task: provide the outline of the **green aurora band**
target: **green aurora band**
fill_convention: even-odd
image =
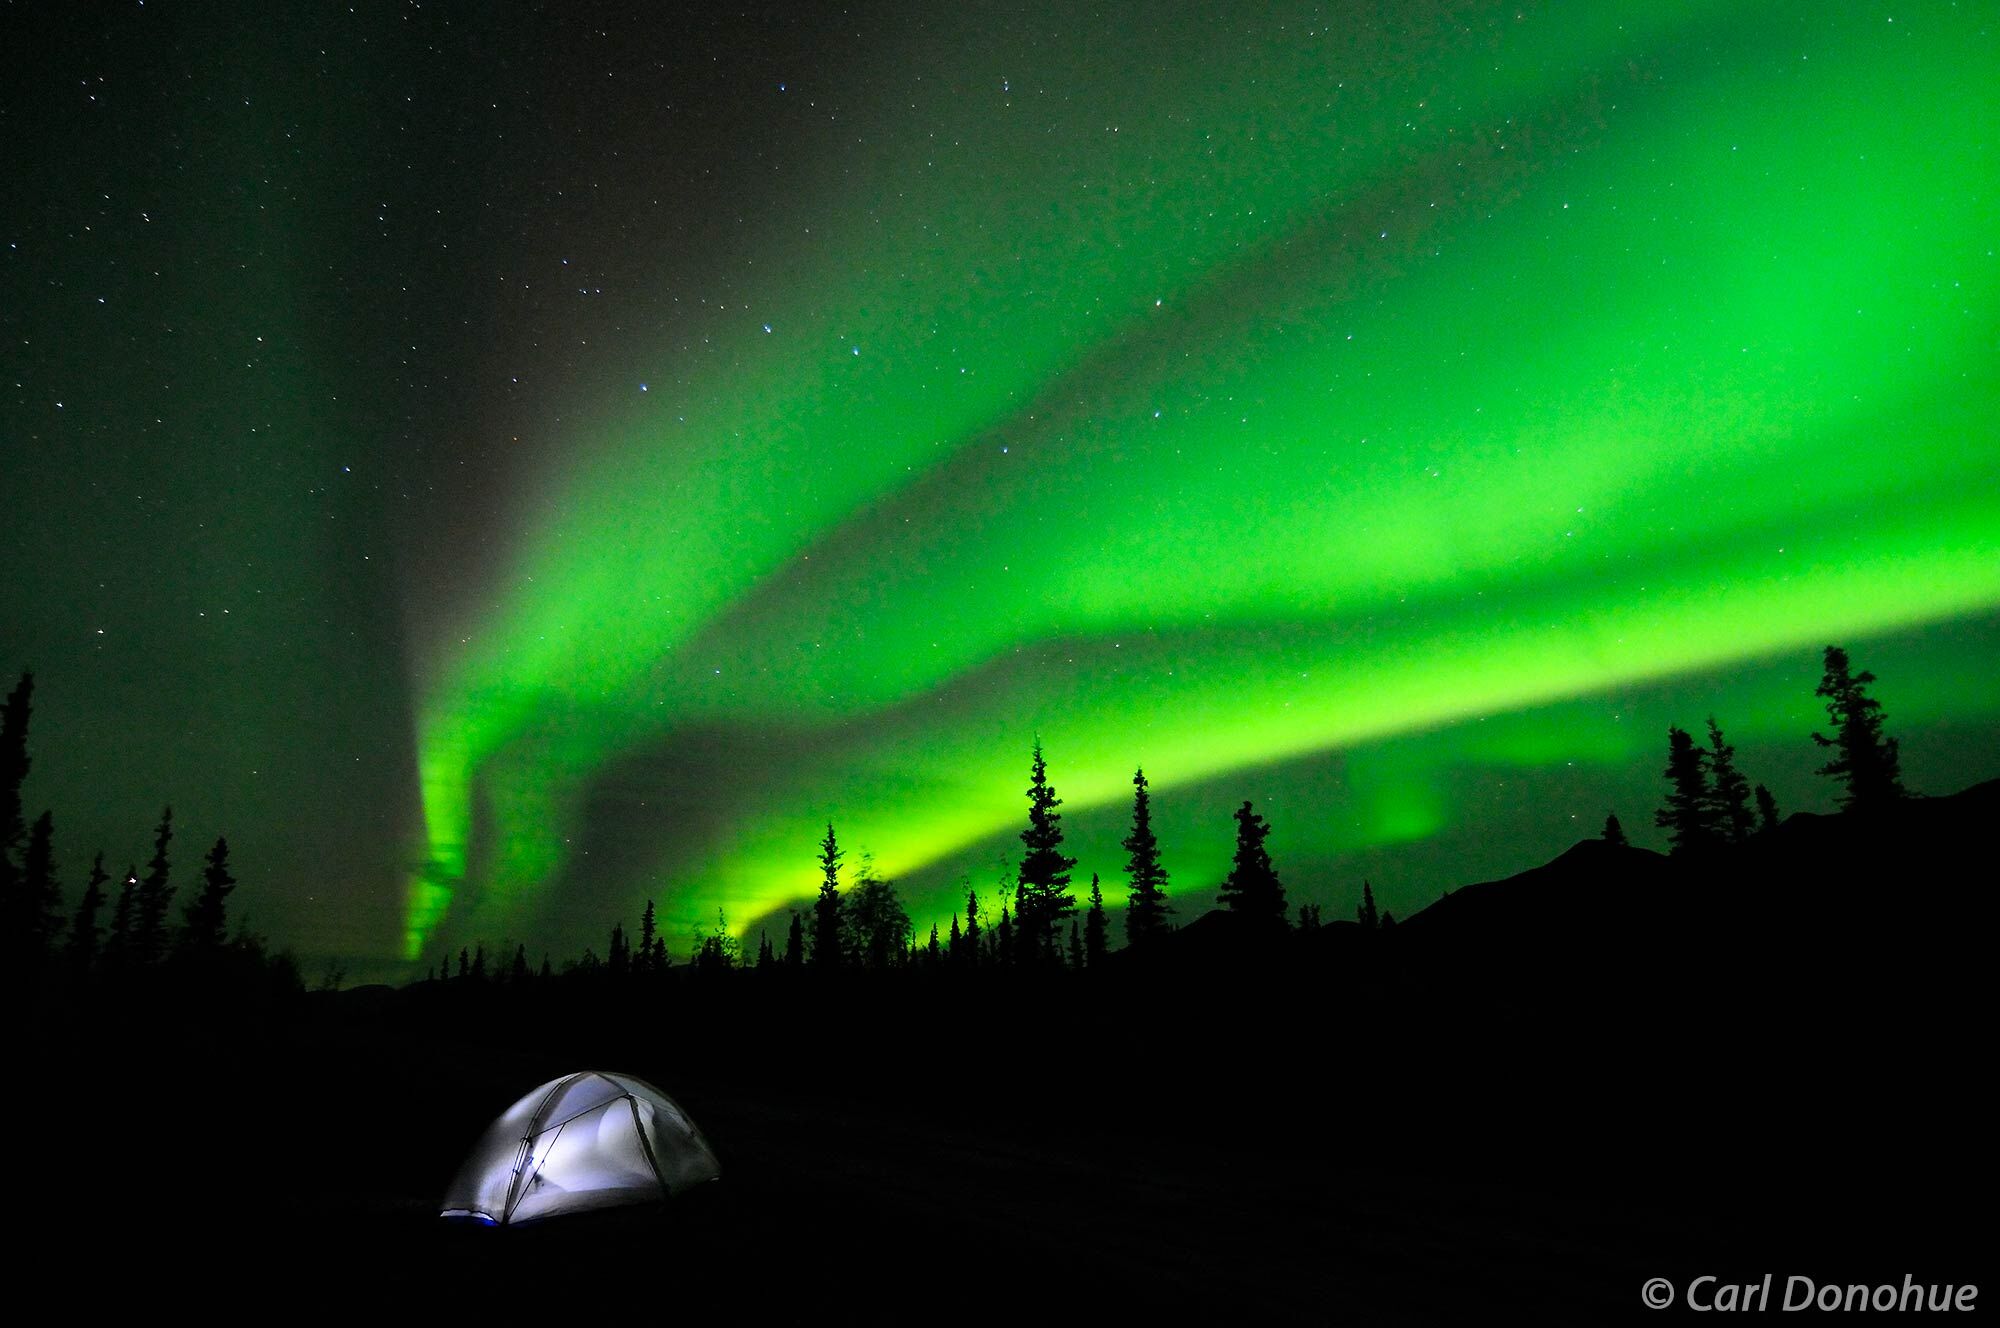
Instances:
[[[1992,612],[2000,602],[2000,150],[2000,56],[1985,5],[1650,4],[1405,6],[1355,17],[1273,16],[1254,34],[1114,15],[1060,43],[951,18],[881,55],[877,98],[800,152],[809,181],[744,239],[758,280],[633,360],[648,386],[564,403],[578,436],[539,483],[488,607],[418,654],[418,756],[426,840],[408,899],[407,958],[449,937],[517,935],[587,876],[629,916],[652,894],[675,926],[754,919],[811,892],[816,831],[827,820],[907,886],[919,931],[949,910],[1019,827],[1029,738],[1039,731],[1072,819],[1096,823],[1108,898],[1123,900],[1115,838],[1138,763],[1163,796],[1342,751],[1356,818],[1277,825],[1294,852],[1333,853],[1438,834],[1453,802],[1438,772],[1500,747],[1528,762],[1580,697],[1743,665],[1754,679],[1715,701],[1738,741],[1798,733],[1799,712],[1757,662]],[[1943,713],[1923,692],[1982,683],[1965,650],[1901,692],[1904,715]],[[1227,831],[1171,860],[1178,888],[1202,889],[1223,869]],[[604,846],[610,806],[661,809],[658,833]],[[1605,740],[1597,760],[1652,765],[1654,732]],[[691,815],[704,772],[730,796]]]

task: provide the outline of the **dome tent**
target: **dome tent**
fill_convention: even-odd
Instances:
[[[481,1136],[446,1193],[440,1215],[504,1225],[622,1205],[660,1201],[720,1175],[719,1164],[694,1123],[681,1108],[657,1088],[633,1076],[585,1070],[559,1078],[532,1090],[504,1112]]]

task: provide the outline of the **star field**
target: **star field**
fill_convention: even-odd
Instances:
[[[7,14],[0,126],[11,146],[0,275],[10,530],[5,640],[38,678],[33,803],[55,807],[64,862],[136,855],[162,802],[197,833],[228,832],[257,926],[372,972],[474,939],[576,950],[656,897],[671,927],[754,925],[810,891],[824,822],[899,881],[919,927],[1007,877],[1031,740],[1041,735],[1078,857],[1116,900],[1132,767],[1145,765],[1173,878],[1199,912],[1228,861],[1231,806],[1254,797],[1293,895],[1349,912],[1363,877],[1400,913],[1461,882],[1531,866],[1618,812],[1635,831],[1650,819],[1665,727],[1715,714],[1787,811],[1831,805],[1812,773],[1818,647],[1837,640],[1878,675],[1913,785],[1942,792],[1992,774],[2000,583],[1997,55],[1990,12],[1950,2],[1862,12],[1784,1],[1747,5],[1268,4],[1249,10],[862,7],[806,20],[779,6],[726,14],[583,4],[481,17],[415,4],[311,7],[274,26],[221,6]]]

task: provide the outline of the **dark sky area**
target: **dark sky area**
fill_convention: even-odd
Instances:
[[[1364,878],[1400,913],[1454,885],[1535,865],[1617,812],[1649,844],[1667,726],[1717,719],[1786,811],[1831,809],[1813,745],[1820,647],[1838,641],[1874,672],[1913,787],[1941,793],[1998,773],[2000,620],[2000,61],[1989,8],[1938,3],[1882,10],[1808,3],[1400,4],[857,6],[11,4],[0,10],[0,432],[8,519],[0,544],[0,667],[36,673],[29,814],[50,807],[72,897],[94,852],[142,863],[161,806],[175,807],[180,870],[226,833],[249,926],[353,976],[398,976],[468,942],[574,953],[657,898],[677,952],[720,911],[742,933],[809,893],[824,824],[901,886],[920,934],[965,896],[1010,893],[1031,743],[1041,736],[1080,864],[1119,902],[1132,770],[1143,764],[1183,919],[1208,906],[1229,859],[1234,805],[1256,799],[1292,898],[1350,914]]]

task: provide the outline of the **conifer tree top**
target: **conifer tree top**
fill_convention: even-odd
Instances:
[[[1063,804],[1047,777],[1047,769],[1042,747],[1038,739],[1034,743],[1030,786],[1026,793],[1030,803],[1028,828],[1019,835],[1027,850],[1019,866],[1018,881],[1022,886],[1061,891],[1070,884],[1070,871],[1076,864],[1076,860],[1061,853],[1063,838],[1058,808]]]
[[[1234,814],[1238,826],[1236,847],[1232,867],[1218,899],[1233,912],[1273,921],[1282,926],[1287,922],[1287,907],[1283,888],[1265,845],[1271,827],[1253,808],[1247,799]]]
[[[1825,700],[1827,712],[1836,733],[1831,737],[1813,732],[1814,743],[1835,753],[1818,773],[1840,781],[1843,788],[1838,800],[1843,809],[1870,811],[1908,796],[1901,782],[1898,741],[1883,734],[1884,715],[1880,701],[1867,694],[1866,687],[1877,680],[1872,672],[1853,673],[1846,650],[1829,644],[1823,652],[1824,673],[1815,694]]]

